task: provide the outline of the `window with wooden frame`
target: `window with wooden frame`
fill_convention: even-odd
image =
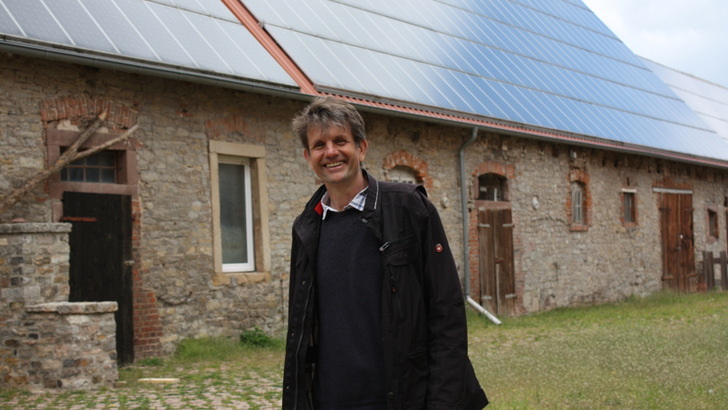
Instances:
[[[268,211],[265,170],[265,148],[261,146],[214,141],[210,141],[210,161],[213,221],[213,254],[216,276],[215,283],[220,284],[230,283],[232,277],[237,277],[236,282],[241,283],[269,280],[270,271]]]
[[[136,152],[139,142],[135,137],[130,137],[127,141],[112,146],[107,149],[87,157],[74,161],[49,178],[48,183],[50,196],[52,200],[53,220],[58,221],[63,215],[62,197],[64,192],[71,192],[130,195],[134,201],[138,198],[138,178]],[[46,129],[47,161],[49,165],[56,163],[67,148],[75,142],[81,132],[64,130]],[[114,130],[104,133],[98,132],[92,136],[79,148],[79,152],[104,144],[121,135],[124,130]]]
[[[580,182],[572,182],[571,187],[571,223],[575,225],[584,225],[586,221],[586,207],[585,200],[586,198],[584,185]]]
[[[64,182],[106,183],[116,184],[118,179],[117,176],[117,152],[109,150],[100,152],[72,162],[62,169],[60,173],[60,180]]]
[[[498,202],[503,201],[507,201],[507,190],[508,192],[507,177],[493,173],[478,175],[478,200],[493,201]]]
[[[568,175],[569,187],[569,191],[566,200],[567,221],[569,221],[569,227],[570,231],[588,231],[591,221],[590,209],[591,203],[590,193],[588,184],[590,179],[588,174],[584,168],[571,168]]]
[[[636,191],[631,189],[623,189],[621,194],[622,204],[622,214],[621,218],[623,225],[628,226],[632,226],[637,225],[637,210],[636,195]]]
[[[714,209],[708,208],[707,212],[708,224],[708,235],[710,239],[717,240],[719,239],[719,233],[718,212]]]

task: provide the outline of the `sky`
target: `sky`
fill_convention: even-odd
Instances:
[[[728,87],[728,0],[582,0],[586,5],[637,55],[685,73]]]

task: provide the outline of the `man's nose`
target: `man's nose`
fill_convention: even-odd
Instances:
[[[333,156],[338,154],[338,151],[336,145],[332,142],[328,142],[325,144],[324,151],[324,155],[329,156]]]

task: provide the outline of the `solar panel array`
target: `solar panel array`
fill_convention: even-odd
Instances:
[[[223,3],[217,0],[159,0],[155,1],[137,0],[0,0],[0,34],[7,37],[0,41],[12,43],[24,42],[40,46],[63,47],[80,53],[91,52],[112,58],[137,59],[143,62],[219,75],[239,77],[270,83],[292,86],[297,85],[252,35],[234,16]]]
[[[728,161],[728,144],[703,115],[697,115],[637,57],[579,0],[367,0],[242,0],[268,32],[320,90],[534,126],[626,144]],[[296,88],[296,83],[219,0],[0,0],[0,42],[165,68]]]
[[[578,0],[396,0],[319,0],[293,1],[245,0],[246,5],[275,39],[321,90],[355,94],[438,108],[611,140],[622,143],[727,160],[728,145],[631,52],[591,11]]]
[[[728,87],[723,86],[667,67],[663,65],[644,59],[645,64],[655,73],[682,99],[702,118],[704,122],[719,134],[728,143]]]

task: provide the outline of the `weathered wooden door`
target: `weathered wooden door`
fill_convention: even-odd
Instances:
[[[133,320],[131,268],[133,262],[131,258],[131,197],[127,195],[117,195],[65,192],[63,196],[63,216],[61,220],[72,223],[72,231],[69,237],[70,247],[70,293],[69,300],[73,302],[102,301],[117,301],[118,309],[115,315],[117,329],[116,333],[117,359],[119,363],[129,363],[133,361]]]
[[[511,209],[496,209],[480,208],[478,216],[479,264],[482,305],[491,312],[508,315],[514,313],[515,305],[515,280],[513,256],[513,227]]]
[[[663,287],[682,292],[689,292],[696,290],[697,278],[694,259],[693,216],[692,195],[688,193],[676,193],[660,192],[661,238],[663,266]]]

